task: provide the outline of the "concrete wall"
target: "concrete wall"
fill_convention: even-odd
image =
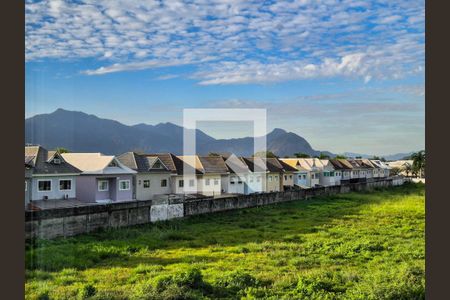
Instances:
[[[343,185],[314,188],[302,190],[231,196],[232,197],[216,198],[211,197],[181,202],[161,202],[152,200],[102,204],[71,208],[64,208],[25,212],[25,230],[27,239],[34,238],[52,239],[58,237],[66,237],[89,232],[100,229],[123,227],[188,216],[251,207],[296,200],[306,200],[316,196],[323,196],[354,191],[364,191],[379,187],[385,187],[403,184],[403,178],[396,178],[370,182],[347,184]]]

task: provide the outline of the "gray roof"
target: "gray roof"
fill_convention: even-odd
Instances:
[[[81,172],[79,169],[70,164],[66,162],[60,154],[55,151],[49,151],[44,148],[40,146],[25,146],[25,165],[32,168],[34,174],[39,175],[62,174],[80,174]],[[55,157],[60,159],[60,163],[54,163],[52,158]]]
[[[225,163],[225,162],[221,156],[198,156],[199,159],[203,168],[203,172],[206,174],[210,173],[219,174],[224,174],[228,173],[228,169]]]
[[[152,173],[171,172],[173,171],[170,167],[166,165],[162,159],[156,154],[141,154],[134,152],[127,152],[118,156],[117,159],[126,166],[138,172],[143,173]],[[160,161],[163,166],[161,169],[152,168],[152,167],[156,161]]]

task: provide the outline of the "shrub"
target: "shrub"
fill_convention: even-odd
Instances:
[[[254,287],[258,285],[258,280],[250,274],[245,272],[241,270],[237,270],[223,277],[216,281],[216,285],[221,288],[228,290],[228,292],[235,294],[239,292],[244,290],[249,287]]]
[[[96,288],[91,284],[85,284],[84,287],[83,285],[79,291],[78,295],[80,299],[86,299],[91,297],[95,295],[96,293]]]

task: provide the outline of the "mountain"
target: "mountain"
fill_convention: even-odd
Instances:
[[[405,157],[409,157],[410,155],[414,153],[415,152],[409,152],[407,153],[399,153],[387,155],[378,155],[378,157],[381,157],[387,160],[388,161],[392,161],[404,159]],[[364,154],[355,153],[351,152],[346,152],[342,154],[347,157],[355,157],[370,158],[374,157],[374,155]]]
[[[101,152],[107,154],[118,154],[128,151],[141,151],[149,153],[166,152],[171,152],[175,154],[182,154],[183,148],[183,127],[170,123],[161,123],[156,125],[140,124],[128,126],[116,121],[102,118],[81,112],[58,109],[52,113],[36,115],[25,120],[25,143],[34,144],[39,144],[49,149],[53,149],[57,147],[63,147],[75,152]],[[197,153],[206,154],[210,152],[230,152],[244,156],[249,156],[253,154],[253,138],[249,137],[229,139],[216,139],[206,134],[200,130],[196,130]],[[311,155],[317,155],[321,152],[314,150],[306,140],[297,134],[276,128],[266,136],[267,149],[280,156],[287,156],[299,152]],[[325,151],[329,155],[333,155]]]

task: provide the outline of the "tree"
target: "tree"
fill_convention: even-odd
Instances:
[[[400,174],[401,173],[401,169],[397,167],[392,167],[390,171],[391,175],[395,176]]]
[[[294,153],[294,156],[297,158],[310,158],[311,156],[305,153],[300,153],[301,152],[297,153]]]
[[[254,157],[262,157],[273,158],[277,158],[277,157],[273,152],[269,151],[258,151],[260,152],[256,152],[253,156]]]
[[[214,152],[210,152],[209,151],[208,156],[215,156],[213,157],[222,156],[219,154]]]
[[[321,159],[329,159],[330,157],[330,156],[325,154],[321,152],[318,158]]]
[[[61,147],[57,147],[56,150],[58,153],[69,153],[70,151],[68,149]]]
[[[421,176],[422,178],[425,167],[425,152],[426,151],[422,150],[421,151],[414,153],[411,155],[411,159],[413,160],[412,170],[417,174],[418,173],[420,178]]]
[[[405,164],[404,166],[404,170],[406,174],[406,175],[408,178],[410,173],[411,174],[413,170],[412,166],[409,164]]]
[[[362,156],[356,156],[355,159],[362,159]]]
[[[346,159],[348,158],[344,155],[336,155],[335,158],[338,159]]]

